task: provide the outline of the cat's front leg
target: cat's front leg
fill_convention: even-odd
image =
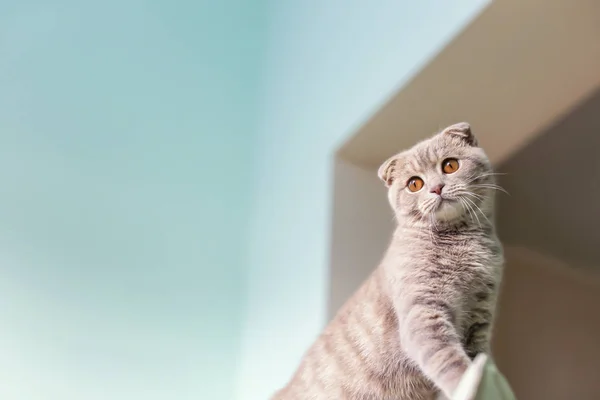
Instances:
[[[493,320],[493,310],[495,306],[495,297],[492,292],[487,290],[476,294],[475,297],[476,301],[473,307],[469,313],[468,324],[464,333],[463,342],[468,355],[472,360],[480,353],[485,353],[490,355],[491,347],[491,339]]]
[[[470,359],[473,360],[478,354],[483,353],[490,355],[491,328],[491,324],[489,322],[482,321],[478,322],[473,322],[466,331],[464,343],[465,343],[465,349]]]
[[[422,294],[411,297],[406,297],[396,306],[399,320],[400,338],[403,350],[418,366],[422,371],[447,397],[451,396],[471,362],[463,346],[462,340],[455,326],[455,315],[449,303],[433,294],[426,295]]]

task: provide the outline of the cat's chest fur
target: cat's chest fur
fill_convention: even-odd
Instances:
[[[435,280],[439,278],[453,278],[467,280],[478,275],[487,275],[494,272],[503,262],[502,249],[501,245],[495,234],[490,232],[470,231],[459,231],[438,232],[429,236],[418,237],[401,244],[400,257],[402,261],[402,272],[409,275],[413,274],[422,279]]]
[[[410,298],[431,298],[445,302],[454,310],[463,310],[462,315],[468,314],[469,310],[476,307],[476,298],[494,299],[501,278],[503,259],[501,244],[493,233],[475,230],[440,232],[436,236],[426,235],[404,241],[396,247],[397,251],[393,256],[395,266],[387,265],[387,277],[390,282],[396,282],[396,289],[389,292],[392,301],[398,302],[397,295],[408,300],[402,300],[404,306],[409,307],[411,303]],[[455,322],[462,324],[459,317]]]

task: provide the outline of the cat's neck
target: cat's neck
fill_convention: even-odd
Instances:
[[[451,221],[419,220],[421,221],[401,220],[398,221],[395,235],[400,237],[413,236],[439,237],[460,234],[465,234],[471,236],[482,235],[486,236],[495,235],[495,226],[492,214],[488,217],[480,217],[480,220],[466,218]]]

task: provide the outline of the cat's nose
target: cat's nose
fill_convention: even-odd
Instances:
[[[444,186],[444,184],[440,184],[436,185],[432,188],[431,188],[430,192],[433,193],[438,194],[436,195],[441,195],[442,190]]]

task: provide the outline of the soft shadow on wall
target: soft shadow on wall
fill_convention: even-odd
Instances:
[[[597,363],[600,358],[600,343],[597,338],[600,327],[600,234],[598,230],[600,223],[600,159],[597,154],[600,143],[600,89],[541,133],[529,144],[496,169],[501,172],[500,183],[511,195],[498,194],[498,231],[507,248],[507,269],[500,304],[494,347],[498,364],[511,383],[518,398],[535,400],[596,399],[600,397],[600,383],[597,372]]]
[[[499,195],[498,208],[498,227],[502,238],[512,244],[523,245],[565,261],[575,267],[600,267],[600,230],[600,211],[600,159],[598,150],[600,145],[600,88],[547,129],[539,133],[533,141],[496,169],[503,174],[498,181],[512,196]]]

